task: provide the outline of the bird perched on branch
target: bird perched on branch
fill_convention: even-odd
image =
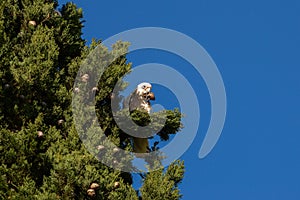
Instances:
[[[124,107],[128,107],[126,106],[128,105],[130,113],[131,113],[136,110],[142,111],[146,111],[149,115],[150,114],[151,106],[150,102],[151,100],[155,100],[155,96],[153,92],[151,92],[152,86],[150,83],[144,82],[139,84],[130,96],[126,99],[124,103]],[[143,138],[133,137],[133,148],[135,153],[145,153],[149,152],[149,145],[148,140],[147,138]]]

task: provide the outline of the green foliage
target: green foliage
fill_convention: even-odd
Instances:
[[[55,0],[2,0],[0,4],[0,101],[0,199],[118,199],[122,200],[143,199],[177,199],[181,197],[178,186],[183,177],[184,163],[178,162],[171,165],[165,170],[160,170],[146,174],[140,193],[133,188],[131,174],[112,169],[99,162],[94,155],[103,156],[108,160],[112,160],[116,153],[109,150],[99,148],[99,139],[106,136],[119,147],[132,152],[132,138],[121,130],[114,119],[111,109],[111,100],[114,99],[114,105],[120,118],[125,111],[120,107],[123,97],[118,93],[127,87],[127,83],[119,80],[126,74],[131,72],[131,64],[127,62],[126,55],[129,43],[120,41],[113,45],[112,51],[101,45],[101,41],[94,40],[90,46],[86,46],[82,37],[82,10],[72,3],[68,3],[57,10],[59,3]],[[141,112],[133,113],[130,117],[138,124],[144,126],[152,122],[154,127],[162,128],[158,134],[162,140],[168,140],[171,134],[175,134],[182,128],[180,123],[181,113],[176,109],[150,114]],[[76,94],[80,100],[87,100],[96,99],[88,104],[90,111],[96,110],[98,122],[78,110],[81,117],[77,120],[91,123],[99,122],[101,129],[93,127],[81,132],[75,128],[72,110],[72,96],[74,89],[73,84],[77,81],[79,90]],[[118,165],[131,165],[132,157],[127,157],[119,154]],[[88,73],[89,81],[76,80],[77,72],[82,76]],[[100,81],[96,83],[94,74],[103,73]],[[92,183],[98,184],[93,193],[89,193]],[[85,63],[85,59],[89,54],[94,54],[92,58]],[[84,137],[88,138],[91,143],[83,144]],[[83,64],[87,66],[83,71],[78,71]],[[108,65],[107,69],[98,67]],[[102,129],[105,135],[101,135]],[[98,62],[103,59],[103,63]]]
[[[144,183],[140,190],[141,191],[141,195],[143,200],[173,200],[180,199],[181,196],[177,187],[177,184],[181,182],[182,178],[183,178],[184,168],[183,162],[178,161],[173,163],[167,168],[166,172],[162,169],[152,172],[147,174],[144,179]]]

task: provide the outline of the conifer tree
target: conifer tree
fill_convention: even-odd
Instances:
[[[111,53],[98,41],[94,41],[88,47],[82,37],[83,19],[82,10],[72,3],[68,3],[60,7],[56,0],[2,0],[0,4],[0,98],[0,153],[1,157],[0,174],[0,199],[131,199],[179,199],[181,195],[178,186],[183,177],[184,169],[183,162],[177,161],[173,163],[166,169],[161,169],[147,173],[140,173],[143,184],[140,190],[132,187],[132,175],[128,172],[123,172],[102,164],[94,155],[105,154],[105,158],[109,159],[114,152],[107,151],[104,145],[97,143],[97,138],[106,137],[121,149],[132,151],[131,137],[121,130],[115,122],[111,108],[111,98],[115,98],[117,107],[122,100],[120,93],[113,93],[113,89],[121,77],[130,72],[131,64],[126,60],[126,52],[129,44],[125,42],[119,42],[114,45]],[[104,134],[91,130],[92,134],[87,137],[96,138],[89,145],[93,147],[94,152],[87,151],[87,145],[84,145],[75,126],[72,110],[72,97],[74,93],[89,98],[95,96],[96,103],[92,109],[96,109],[99,124]],[[78,72],[85,58],[97,48],[97,56],[113,56],[114,52],[125,52],[118,57],[106,68],[100,81],[92,84],[93,71],[86,71]],[[179,131],[181,127],[181,114],[177,109],[165,111],[166,124],[158,134],[161,140],[168,140],[170,135]],[[150,119],[146,113],[134,113],[131,117],[135,122],[142,123]],[[78,87],[74,87],[77,73],[81,73],[82,80]],[[131,158],[125,156],[121,161],[127,164],[131,162]],[[128,85],[122,81],[119,86],[121,91]],[[161,113],[153,113],[154,117],[160,118]],[[122,114],[122,108],[116,109]],[[155,144],[151,150],[157,149]]]

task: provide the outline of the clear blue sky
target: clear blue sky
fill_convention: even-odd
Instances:
[[[232,0],[225,1],[221,0],[161,1],[156,0],[148,1],[82,1],[76,0],[75,3],[84,10],[85,25],[83,37],[90,42],[91,38],[104,39],[128,29],[147,26],[153,26],[169,28],[182,32],[193,38],[203,46],[215,61],[222,75],[227,92],[228,110],[225,126],[220,139],[211,153],[203,160],[198,159],[198,152],[209,123],[210,113],[210,106],[208,92],[201,78],[195,78],[192,71],[184,70],[185,75],[189,77],[192,84],[199,85],[200,91],[201,119],[199,132],[194,142],[190,148],[181,158],[185,161],[186,173],[183,182],[180,187],[184,196],[184,200],[196,199],[211,200],[241,200],[249,199],[300,200],[300,69],[300,0],[254,0],[250,1]],[[136,65],[154,61],[173,66],[178,68],[189,64],[164,52],[160,53],[148,51],[134,55],[129,55],[129,61]],[[177,103],[171,103],[170,108]]]

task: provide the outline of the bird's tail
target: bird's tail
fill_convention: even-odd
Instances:
[[[149,143],[147,138],[138,138],[134,137],[133,140],[133,149],[135,153],[148,153],[149,151]]]

